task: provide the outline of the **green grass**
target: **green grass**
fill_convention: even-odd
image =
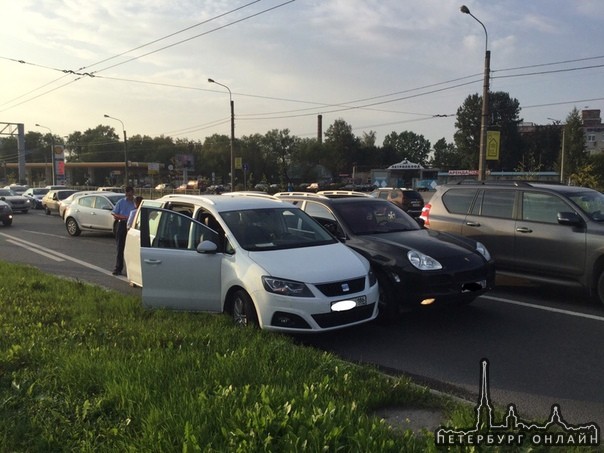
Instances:
[[[256,330],[233,328],[227,316],[144,310],[137,297],[128,297],[87,284],[51,277],[31,268],[0,263],[0,451],[64,451],[399,451],[403,448],[420,449],[431,440],[396,431],[370,413],[382,405],[423,406],[434,404],[432,395],[402,379],[389,378],[370,368],[356,366],[314,349],[299,346],[289,337]]]
[[[454,404],[403,378],[386,376],[373,368],[348,363],[329,353],[298,345],[291,337],[252,329],[236,329],[224,315],[144,310],[139,300],[84,283],[56,278],[29,267],[0,263],[0,452],[298,452],[376,452],[435,451],[433,432],[414,433],[389,426],[384,420],[372,415],[376,409],[387,406],[439,408],[452,411],[462,424],[472,415],[472,407]]]

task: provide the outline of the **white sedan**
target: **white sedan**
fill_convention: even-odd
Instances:
[[[317,222],[297,207],[270,197],[259,197],[229,194],[204,196],[182,195],[169,195],[157,200],[144,200],[137,213],[133,227],[129,228],[124,255],[129,281],[143,287],[142,296],[144,306],[230,313],[237,325],[257,325],[264,329],[298,333],[327,331],[371,321],[377,316],[378,286],[367,260],[334,238]]]
[[[95,193],[81,196],[72,201],[65,211],[64,220],[67,232],[71,236],[79,236],[83,230],[115,233],[115,221],[111,212],[117,201],[123,198],[125,194],[105,192],[103,194]]]

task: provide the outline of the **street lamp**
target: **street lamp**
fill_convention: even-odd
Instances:
[[[489,112],[488,111],[489,104],[488,100],[489,90],[490,62],[490,52],[488,49],[488,35],[487,30],[483,23],[472,14],[467,6],[462,5],[460,9],[462,13],[470,15],[473,18],[483,27],[485,34],[485,50],[484,73],[482,107],[481,130],[479,157],[479,169],[478,180],[483,182],[486,178],[486,158],[487,136],[487,125]]]
[[[127,146],[127,136],[125,128],[123,121],[117,118],[104,114],[104,117],[116,120],[120,122],[122,126],[124,139],[124,162],[125,166],[124,173],[124,186],[128,186],[128,169]]]
[[[561,148],[560,171],[560,183],[564,183],[564,172],[565,150],[565,133],[566,125],[561,123],[561,121],[553,118],[546,118],[554,122],[554,124],[562,129],[562,141]]]
[[[54,137],[51,129],[45,126],[36,123],[35,126],[38,127],[46,129],[49,131],[51,138],[51,161],[50,159],[51,167],[51,175],[52,185],[56,184],[55,168],[54,151]]]
[[[227,89],[229,93],[230,102],[231,120],[231,126],[230,149],[230,170],[231,174],[230,178],[231,184],[231,191],[235,191],[234,182],[234,146],[235,134],[234,111],[234,102],[232,98],[232,94],[229,87],[216,81],[211,78],[207,78],[209,83],[214,83],[223,87]]]

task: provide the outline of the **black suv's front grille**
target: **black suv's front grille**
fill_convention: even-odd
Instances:
[[[328,297],[332,297],[352,294],[360,292],[364,290],[365,286],[365,277],[357,278],[357,279],[326,283],[322,284],[317,284],[316,286],[324,295]]]

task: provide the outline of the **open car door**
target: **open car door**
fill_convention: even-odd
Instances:
[[[139,214],[140,218],[140,245],[143,306],[151,308],[168,308],[181,310],[222,312],[221,289],[221,269],[223,257],[222,251],[218,250],[219,238],[217,233],[201,223],[184,214],[160,208],[141,206]]]

